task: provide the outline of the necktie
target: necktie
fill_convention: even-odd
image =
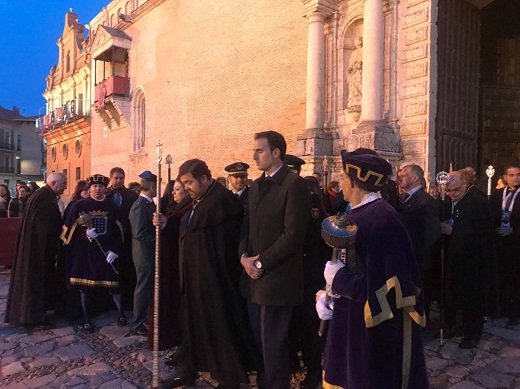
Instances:
[[[410,196],[410,194],[408,193],[406,193],[402,195],[401,200],[402,203],[406,202]]]
[[[115,192],[114,195],[114,201],[117,206],[120,207],[122,206],[122,195],[117,192]]]
[[[241,197],[240,196],[238,193],[235,193],[235,195],[237,199]]]

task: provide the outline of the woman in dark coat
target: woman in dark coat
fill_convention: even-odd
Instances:
[[[8,187],[4,184],[0,184],[0,217],[7,217],[7,211],[11,198],[10,193]]]
[[[173,187],[172,192],[173,200],[164,211],[164,214],[167,218],[167,223],[160,236],[160,251],[161,255],[159,268],[160,274],[159,335],[159,350],[165,350],[173,347],[179,344],[180,336],[179,308],[180,292],[179,263],[179,237],[180,221],[183,215],[191,210],[193,201],[180,181],[175,181]],[[149,317],[148,348],[153,349],[154,332],[153,331],[153,308]]]

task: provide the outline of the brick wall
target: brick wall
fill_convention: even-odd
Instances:
[[[305,128],[307,25],[300,0],[232,0],[220,1],[208,0],[188,1],[168,0],[125,30],[132,39],[132,47],[129,53],[129,65],[132,91],[139,86],[143,87],[146,95],[146,156],[131,157],[131,128],[121,128],[103,135],[103,124],[100,118],[93,118],[92,151],[92,171],[107,174],[111,166],[120,165],[127,170],[127,181],[133,180],[141,170],[155,168],[155,145],[159,137],[163,144],[164,154],[171,154],[173,158],[173,172],[185,159],[197,157],[206,160],[215,177],[220,176],[228,163],[241,160],[255,167],[252,158],[252,137],[255,132],[271,129],[284,133],[291,153],[297,137]],[[253,171],[251,175],[255,178],[259,173]]]

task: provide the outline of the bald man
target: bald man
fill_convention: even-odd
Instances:
[[[486,288],[489,283],[488,277],[491,254],[490,250],[491,224],[489,210],[485,199],[469,189],[464,174],[457,171],[449,173],[449,181],[446,186],[446,191],[451,201],[447,201],[445,213],[446,221],[441,222],[441,232],[446,236],[445,267],[446,271],[445,284],[445,304],[447,337],[453,337],[460,323],[464,338],[458,347],[465,349],[475,348],[480,340],[483,328]],[[456,319],[458,311],[462,311],[462,320],[459,324]]]
[[[62,219],[57,200],[57,196],[61,195],[67,187],[67,177],[61,173],[52,173],[47,177],[46,185],[32,194],[27,203],[24,213],[17,241],[16,253],[13,262],[5,318],[5,322],[13,325],[26,326],[32,326],[45,323],[46,310],[54,308],[53,304],[56,300],[55,286],[57,282],[56,277],[56,256],[60,234],[62,229]]]

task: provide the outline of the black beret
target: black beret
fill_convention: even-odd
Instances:
[[[87,183],[89,188],[93,185],[97,184],[106,186],[107,187],[110,181],[111,180],[107,177],[103,175],[99,174],[95,174],[87,178]]]
[[[389,176],[392,172],[391,164],[376,155],[368,154],[362,154],[350,153],[342,149],[341,153],[343,168],[346,174],[352,179],[365,187],[369,190],[375,192],[381,190],[381,188],[386,182]]]
[[[229,176],[237,176],[246,175],[248,174],[247,170],[250,166],[248,164],[241,162],[236,162],[227,166],[223,169],[227,172]]]

